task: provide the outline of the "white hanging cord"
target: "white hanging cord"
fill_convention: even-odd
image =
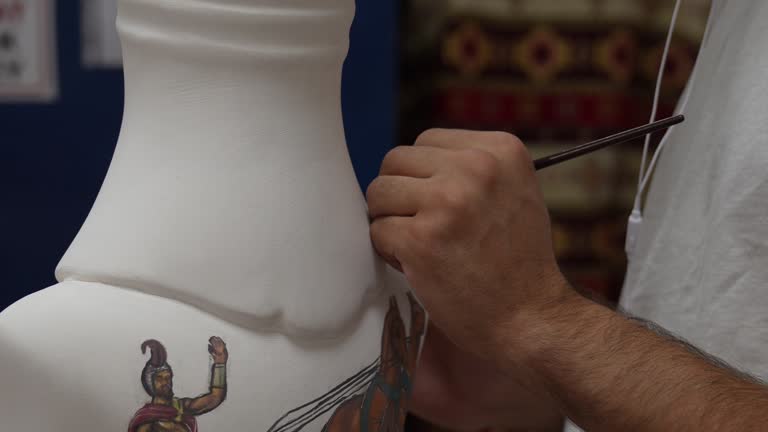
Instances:
[[[643,221],[642,212],[642,197],[658,159],[664,146],[666,140],[663,140],[657,148],[647,169],[646,168],[651,141],[651,135],[647,135],[645,139],[641,162],[640,170],[638,176],[638,188],[629,220],[627,228],[627,236],[625,248],[627,255],[631,257],[634,250],[638,234]],[[683,0],[676,0],[672,15],[659,69],[654,95],[650,123],[656,121],[661,91],[664,75],[668,60],[669,53],[680,8]]]
[[[677,0],[672,15],[670,24],[659,69],[655,90],[650,121],[651,123],[655,121],[657,117],[661,91],[665,70],[668,62],[668,58],[672,40],[682,1]],[[648,180],[651,174],[653,167],[663,145],[658,146],[651,163],[646,171],[646,165],[651,142],[651,135],[647,135],[645,138],[640,170],[638,178],[638,192],[635,199],[634,209],[641,210],[641,198]]]

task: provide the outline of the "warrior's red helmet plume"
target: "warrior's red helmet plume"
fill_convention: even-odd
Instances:
[[[151,355],[142,371],[141,381],[145,390],[149,395],[154,397],[156,393],[154,386],[154,378],[156,374],[163,371],[167,371],[172,374],[172,369],[167,363],[167,353],[165,347],[157,340],[151,339],[143,342],[141,346],[142,353],[146,354],[147,348],[149,348]]]

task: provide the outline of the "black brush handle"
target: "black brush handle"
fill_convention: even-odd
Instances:
[[[678,124],[682,123],[685,119],[684,115],[679,115],[661,120],[607,137],[585,144],[573,148],[562,152],[538,159],[534,163],[535,169],[540,170],[596,151],[613,145],[630,141],[658,131],[666,129]]]

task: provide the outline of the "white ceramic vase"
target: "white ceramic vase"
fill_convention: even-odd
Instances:
[[[404,279],[377,259],[369,241],[367,212],[345,147],[340,106],[340,77],[354,11],[354,0],[120,0],[118,22],[124,53],[126,99],[123,127],[109,172],[90,215],[57,269],[58,284],[17,302],[0,316],[0,430],[25,432],[102,430],[138,432],[253,431],[401,431],[412,373],[425,323],[423,311],[408,294]]]

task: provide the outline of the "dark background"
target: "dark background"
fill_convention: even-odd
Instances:
[[[79,1],[58,2],[56,22],[59,66],[60,97],[55,104],[0,105],[0,311],[24,296],[56,283],[54,276],[55,267],[87,215],[108,169],[121,123],[123,96],[122,71],[85,69],[81,64],[81,39]],[[396,1],[358,1],[357,15],[352,31],[350,52],[344,73],[342,98],[349,149],[361,186],[367,185],[376,174],[381,159],[395,141],[396,37]]]

